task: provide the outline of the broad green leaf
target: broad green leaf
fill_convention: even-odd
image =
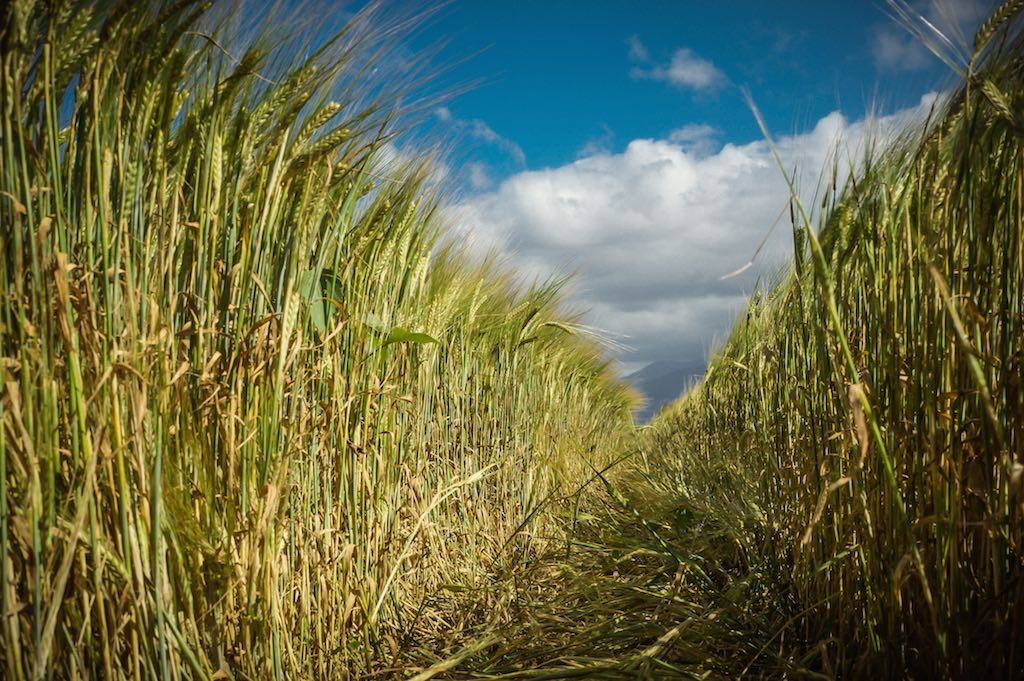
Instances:
[[[413,332],[401,327],[394,327],[390,332],[388,337],[382,347],[385,347],[394,343],[400,343],[402,342],[420,344],[439,343],[439,341],[426,333],[417,332]]]
[[[362,322],[368,327],[381,333],[385,333],[388,332],[388,324],[382,319],[374,313],[368,313],[362,317]]]

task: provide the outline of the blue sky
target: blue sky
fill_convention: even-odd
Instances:
[[[505,253],[511,266],[531,277],[576,272],[571,303],[588,311],[585,320],[627,346],[617,355],[626,370],[657,360],[701,361],[726,334],[759,280],[778,271],[791,244],[787,225],[770,230],[788,195],[743,94],[748,90],[781,146],[787,163],[799,166],[806,195],[812,194],[821,168],[835,149],[855,150],[865,138],[882,136],[925,116],[935,97],[956,83],[956,75],[890,17],[892,10],[882,2],[731,2],[532,0],[509,1],[455,0],[438,9],[406,43],[413,52],[444,43],[436,64],[446,67],[432,87],[443,89],[477,85],[431,113],[429,126],[451,141],[450,170],[460,191],[454,224],[459,238]],[[904,6],[956,40],[958,32],[969,35],[996,3],[990,0],[916,0]],[[720,279],[748,261],[767,234],[772,235],[754,267],[734,278]]]
[[[590,144],[621,150],[631,139],[664,136],[688,123],[711,124],[722,140],[748,141],[760,135],[740,90],[747,87],[775,133],[800,132],[836,108],[851,118],[860,118],[871,105],[886,112],[915,104],[923,93],[949,83],[950,71],[890,19],[891,10],[883,3],[861,0],[842,2],[689,2],[662,0],[639,2],[564,0],[497,2],[455,0],[428,21],[413,42],[414,47],[445,42],[440,61],[459,62],[442,76],[444,81],[455,84],[486,80],[447,107],[457,118],[483,121],[499,136],[520,146],[530,168],[550,167],[575,160]],[[692,59],[709,62],[720,76],[707,86],[636,76],[669,65],[679,50],[688,50]],[[952,2],[962,16],[985,13],[985,2]],[[631,42],[647,53],[647,60],[631,58]]]

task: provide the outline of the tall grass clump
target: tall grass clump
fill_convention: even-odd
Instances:
[[[764,640],[735,670],[778,669],[781,662],[806,674],[848,678],[1017,678],[1024,673],[1024,307],[1024,39],[1020,1],[1005,3],[978,31],[962,85],[922,124],[863,162],[847,184],[827,192],[817,228],[793,193],[795,265],[783,283],[755,300],[709,368],[706,380],[643,433],[635,476],[667,486],[679,505],[729,528],[727,535],[741,550],[746,571],[768,586],[766,612],[776,612],[760,630]]]
[[[566,504],[574,483],[619,448],[633,399],[608,371],[597,344],[561,312],[557,284],[520,287],[496,264],[472,264],[455,249],[439,247],[443,202],[429,158],[395,150],[404,81],[386,77],[390,31],[375,28],[372,8],[318,44],[289,39],[274,28],[232,32],[199,1],[13,1],[4,7],[0,35],[0,373],[0,669],[5,678],[347,678],[448,654],[441,643],[501,605],[502,591],[482,589],[551,541],[547,508]]]

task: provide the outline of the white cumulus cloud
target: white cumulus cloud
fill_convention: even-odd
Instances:
[[[468,180],[472,189],[477,191],[490,188],[493,184],[493,180],[489,171],[486,165],[480,162],[471,162],[467,164]]]
[[[627,43],[629,47],[629,56],[632,61],[638,61],[643,62],[650,61],[649,53],[645,45],[640,40],[638,36],[634,35],[628,39]]]
[[[717,146],[715,138],[718,131],[711,125],[703,123],[701,124],[688,124],[671,131],[668,137],[668,141],[678,145],[685,151],[698,156],[706,156]]]
[[[932,60],[932,55],[924,45],[916,38],[898,27],[886,26],[879,26],[872,36],[872,54],[876,67],[881,71],[913,71],[922,69],[928,66]]]
[[[698,360],[706,357],[714,340],[725,336],[759,278],[774,273],[791,255],[791,238],[787,215],[773,232],[754,267],[733,278],[721,279],[748,261],[787,204],[788,189],[765,141],[725,145],[713,152],[703,142],[715,133],[709,126],[694,125],[682,127],[667,139],[636,139],[621,153],[598,152],[561,167],[517,173],[493,190],[468,199],[458,208],[461,236],[483,250],[498,249],[507,253],[523,277],[548,277],[574,270],[577,274],[571,300],[588,311],[588,322],[611,333],[631,347],[620,359],[630,364],[665,359]],[[865,121],[851,122],[836,111],[818,121],[812,130],[776,140],[786,168],[800,168],[808,200],[815,191],[820,172],[841,140],[850,158],[856,158],[869,126]],[[918,107],[875,121],[876,136],[885,136],[908,120],[925,116],[936,97],[925,97]]]
[[[474,139],[496,147],[521,166],[526,166],[526,157],[521,147],[515,142],[499,134],[484,121],[477,119],[464,119],[458,118],[446,107],[439,107],[433,111],[435,118],[441,123],[452,127],[458,132]]]
[[[998,0],[891,0],[891,8],[895,17],[901,17],[901,21],[875,25],[871,28],[869,36],[871,52],[876,68],[881,71],[913,71],[922,69],[934,62],[935,57],[925,42],[931,44],[957,61],[963,61],[969,53],[969,45],[976,29],[998,4]],[[909,20],[909,25],[900,25]]]
[[[631,77],[638,79],[646,79],[664,81],[681,88],[703,91],[717,88],[728,82],[724,74],[710,61],[698,55],[689,48],[681,48],[675,51],[670,61],[666,64],[652,63],[648,50],[635,35],[628,41],[630,59],[635,65],[631,71]]]

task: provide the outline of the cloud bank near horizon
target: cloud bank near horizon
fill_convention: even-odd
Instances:
[[[765,141],[720,145],[711,126],[692,124],[677,129],[665,139],[635,139],[618,153],[600,150],[563,166],[515,173],[488,192],[469,197],[456,207],[456,237],[478,253],[501,251],[525,280],[577,273],[568,300],[586,311],[585,320],[628,346],[618,359],[630,367],[660,359],[705,360],[716,341],[725,338],[759,279],[770,278],[791,258],[792,240],[787,213],[771,233],[772,224],[788,204],[788,189]],[[787,170],[796,168],[804,202],[813,199],[821,173],[838,149],[841,172],[862,155],[867,139],[885,140],[914,120],[924,120],[938,97],[934,93],[924,96],[918,106],[876,119],[849,121],[837,111],[822,118],[809,131],[775,140]],[[766,236],[768,240],[753,266],[735,278],[721,279],[749,261]]]

